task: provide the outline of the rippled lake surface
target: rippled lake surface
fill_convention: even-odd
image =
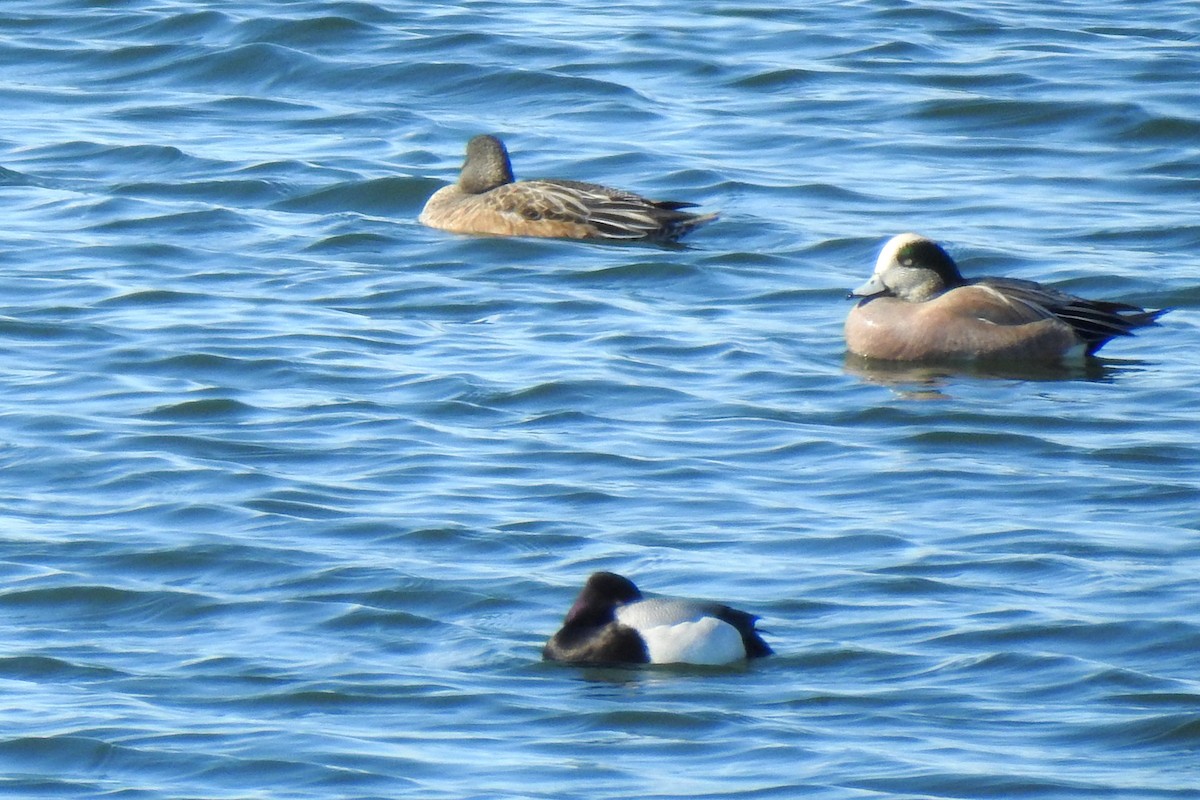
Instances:
[[[1200,790],[1200,382],[1196,365],[1200,240],[1200,18],[1194,4],[852,2],[783,9],[745,3],[409,2],[8,2],[0,19],[0,349],[0,795],[16,798],[1194,798]],[[1094,364],[1035,372],[880,369],[844,355],[845,290],[864,281],[884,240],[911,229],[945,242],[969,275],[1002,274],[1051,282],[1086,295],[1175,308],[1159,326],[1110,344]],[[424,199],[456,176],[466,139],[483,131],[506,138],[519,176],[575,177],[696,203],[723,216],[680,249],[457,237],[416,224]],[[627,573],[649,592],[720,599],[758,613],[778,656],[733,669],[583,669],[541,663],[539,653],[589,572]]]

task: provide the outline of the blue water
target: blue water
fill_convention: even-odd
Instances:
[[[313,2],[167,3],[8,0],[0,27],[0,775],[4,798],[115,798],[1194,798],[1200,790],[1200,389],[1195,352],[1200,302],[1200,19],[1194,4],[822,2],[791,10],[703,0],[688,4]],[[911,229],[945,242],[967,271],[1045,280],[1086,295],[1175,308],[1158,326],[1109,345],[1094,365],[1004,373],[867,367],[844,356],[845,290],[864,281],[885,239]],[[723,212],[682,250],[455,237],[416,224],[424,199],[455,176],[467,138],[485,130],[506,138],[517,174],[598,181]],[[538,653],[589,572],[624,572],[650,592],[720,599],[757,613],[778,656],[735,669],[588,670],[541,663]]]

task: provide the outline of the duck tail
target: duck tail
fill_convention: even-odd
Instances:
[[[1132,336],[1135,329],[1155,325],[1159,317],[1172,310],[1171,308],[1153,309],[1147,310],[1131,304],[1108,302],[1097,302],[1092,304],[1101,310],[1101,314],[1089,315],[1083,330],[1074,322],[1068,320],[1085,339],[1088,343],[1087,355],[1093,355],[1115,336]]]
[[[671,218],[663,221],[662,229],[662,238],[667,241],[675,241],[689,234],[696,229],[712,222],[719,218],[719,213],[695,214],[683,212],[675,212]]]

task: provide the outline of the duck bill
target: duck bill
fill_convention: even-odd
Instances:
[[[850,292],[847,297],[848,299],[873,297],[879,295],[888,293],[889,289],[883,282],[878,275],[873,275],[868,281]]]

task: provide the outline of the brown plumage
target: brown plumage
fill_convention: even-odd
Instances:
[[[419,216],[421,224],[455,233],[625,241],[674,242],[696,228],[717,218],[717,214],[695,214],[679,210],[696,204],[676,201],[653,201],[630,192],[578,181],[546,179],[515,181],[507,151],[501,141],[492,135],[479,135],[469,141],[465,160],[458,182],[434,192]]]
[[[1091,356],[1115,336],[1132,335],[1134,329],[1150,325],[1168,309],[1148,310],[1126,303],[1088,300],[1032,281],[990,277],[968,280],[961,275],[955,262],[940,245],[916,234],[902,234],[892,238],[881,251],[872,278],[850,295],[863,298],[851,311],[844,326],[848,350],[863,357],[900,361],[998,359],[1048,362],[1076,352]]]

